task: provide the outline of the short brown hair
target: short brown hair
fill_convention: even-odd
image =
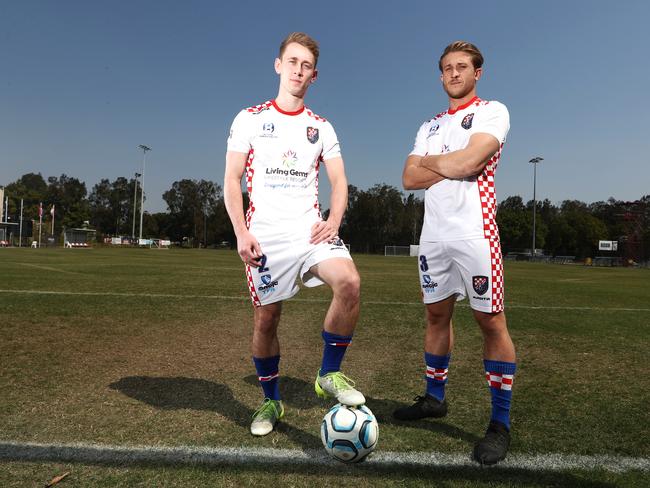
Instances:
[[[282,42],[280,46],[279,53],[280,60],[287,46],[291,43],[297,43],[305,47],[313,54],[314,58],[314,67],[317,64],[319,55],[319,47],[318,42],[308,35],[302,32],[293,32],[286,37]]]
[[[483,56],[478,48],[472,43],[465,41],[454,41],[446,47],[439,60],[439,68],[442,73],[442,59],[448,54],[452,52],[465,52],[471,56],[473,67],[476,69],[481,68],[484,61]]]

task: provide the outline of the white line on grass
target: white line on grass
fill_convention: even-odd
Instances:
[[[342,465],[328,457],[323,450],[301,450],[262,448],[247,448],[189,447],[123,446],[79,443],[63,444],[25,443],[13,441],[0,441],[0,459],[29,462],[37,461],[112,464],[157,463],[187,465],[277,465],[332,466],[340,469]],[[520,469],[533,471],[602,470],[618,473],[635,470],[646,472],[650,470],[650,459],[608,455],[569,455],[553,453],[533,455],[512,454],[497,467],[504,469]],[[452,468],[479,467],[468,455],[433,452],[384,452],[378,451],[367,459],[361,466],[393,468]]]
[[[245,295],[232,296],[222,295],[204,295],[149,293],[103,292],[85,292],[65,291],[43,290],[14,290],[0,289],[0,293],[13,294],[58,295],[89,296],[104,296],[146,298],[203,299],[249,301],[249,297]],[[505,308],[514,309],[537,310],[561,310],[584,311],[623,312],[650,312],[650,308],[608,307],[551,306],[543,306],[510,304]],[[422,306],[422,302],[417,301],[413,302],[387,301],[370,301],[362,300],[362,304],[373,305],[404,306]],[[329,303],[330,299],[292,298],[291,301],[297,302],[316,303]],[[469,304],[461,303],[455,306],[468,308]]]

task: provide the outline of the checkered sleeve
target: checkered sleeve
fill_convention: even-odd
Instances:
[[[427,155],[427,142],[428,126],[429,122],[424,122],[420,127],[416,135],[413,149],[409,155],[423,156]]]
[[[337,136],[333,127],[329,122],[324,122],[322,128],[322,142],[323,146],[322,153],[322,160],[325,161],[332,158],[341,157],[341,153],[340,146]]]
[[[474,120],[473,129],[473,133],[487,133],[494,136],[501,144],[505,143],[506,137],[510,127],[509,118],[509,114],[506,106],[499,102],[495,101],[491,101],[481,107]]]
[[[227,142],[227,151],[231,151],[245,153],[249,153],[251,146],[251,134],[249,120],[250,116],[246,110],[242,110],[235,118],[232,124]]]

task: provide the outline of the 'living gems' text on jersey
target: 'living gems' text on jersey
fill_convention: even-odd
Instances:
[[[265,234],[298,230],[311,225],[320,219],[318,200],[318,174],[320,162],[340,156],[340,149],[336,134],[331,124],[305,107],[295,113],[281,110],[273,100],[260,105],[242,110],[235,118],[231,128],[227,149],[248,154],[245,173],[250,202],[246,217],[247,227]]]
[[[471,101],[455,110],[450,109],[437,115],[422,125],[417,134],[412,154],[417,156],[438,155],[463,149],[467,146],[471,136],[476,133],[487,133],[493,135],[500,143],[499,150],[492,156],[482,172],[478,175],[462,179],[445,179],[428,188],[425,193],[425,216],[420,242],[434,242],[485,238],[493,240],[499,239],[496,217],[496,200],[494,175],[509,128],[509,116],[506,106],[496,101],[484,101],[476,97]]]

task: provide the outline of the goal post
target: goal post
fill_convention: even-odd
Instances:
[[[402,246],[386,245],[384,248],[384,256],[404,256],[406,257],[410,256],[410,246]]]
[[[384,248],[384,256],[392,256],[409,257],[418,256],[419,250],[419,245],[412,245],[406,246],[390,246],[386,245]]]

